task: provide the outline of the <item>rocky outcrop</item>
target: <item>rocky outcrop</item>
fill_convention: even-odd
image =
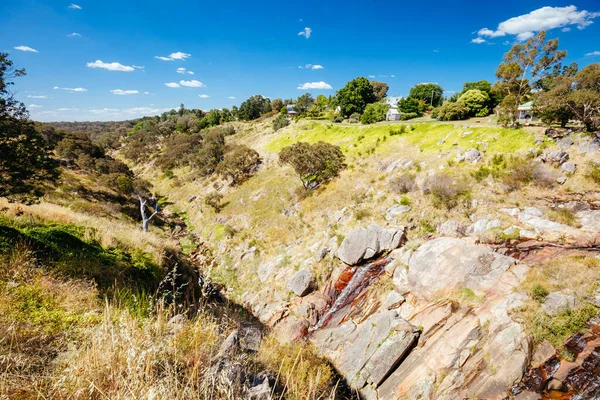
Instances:
[[[348,265],[357,265],[363,261],[371,259],[380,254],[397,248],[405,239],[404,228],[386,229],[376,225],[371,225],[366,228],[357,228],[351,231],[344,239],[337,252],[338,258]]]
[[[411,258],[409,266],[408,279],[411,293],[420,298],[428,300],[434,300],[440,296],[462,288],[468,288],[477,293],[483,293],[495,286],[499,277],[515,263],[514,259],[494,252],[486,246],[471,245],[462,240],[453,238],[439,238],[427,242],[416,250]]]
[[[501,399],[507,395],[507,390],[521,378],[531,357],[531,344],[522,326],[510,318],[511,311],[522,306],[527,296],[514,291],[528,268],[511,258],[493,252],[490,248],[454,238],[438,238],[422,244],[407,260],[408,271],[400,261],[387,272],[393,275],[394,291],[368,300],[369,293],[361,296],[360,311],[351,313],[338,324],[332,323],[314,331],[310,338],[322,354],[326,356],[347,379],[350,385],[361,392],[364,399],[447,399],[470,398]],[[478,306],[464,305],[452,300],[453,293],[467,288],[482,300]],[[404,256],[397,250],[389,254],[398,260]]]
[[[559,292],[553,292],[548,295],[542,305],[542,310],[546,313],[550,315],[555,315],[567,309],[572,309],[575,304],[575,296]]]

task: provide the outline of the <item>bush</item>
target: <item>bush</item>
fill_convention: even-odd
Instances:
[[[427,178],[423,186],[423,191],[431,195],[435,206],[443,206],[447,209],[451,209],[457,206],[460,200],[468,197],[469,192],[467,186],[461,182],[456,182],[453,178],[448,175],[442,173],[430,176]]]
[[[285,127],[289,125],[290,123],[289,119],[284,115],[283,114],[279,114],[275,119],[273,123],[273,130],[276,131]]]
[[[351,123],[358,123],[361,119],[361,115],[358,113],[354,113],[349,117],[348,122]]]
[[[405,121],[403,120],[408,120],[412,119],[417,118],[420,116],[418,113],[413,112],[410,112],[406,113],[401,113],[400,116],[400,120]]]
[[[462,94],[458,99],[457,103],[463,103],[467,110],[469,116],[486,116],[488,112],[486,105],[489,101],[489,96],[487,93],[477,89],[471,89]]]
[[[337,123],[342,123],[344,119],[342,115],[338,114],[336,115],[334,115],[332,119],[332,122]]]
[[[389,107],[386,103],[373,103],[367,105],[363,114],[360,121],[364,124],[370,124],[378,122],[385,120],[387,111],[388,111]]]
[[[533,167],[532,172],[532,179],[533,183],[537,186],[546,188],[553,187],[556,183],[556,174],[553,170],[542,164],[538,164]]]
[[[344,163],[345,158],[339,146],[332,145],[324,142],[318,142],[312,145],[305,142],[299,142],[283,148],[279,154],[279,160],[281,164],[287,164],[293,167],[296,173],[299,175],[305,189],[315,189],[323,183],[332,179],[340,173],[346,166]]]
[[[244,181],[254,175],[262,161],[260,155],[254,150],[244,145],[236,145],[224,155],[223,161],[220,162],[217,167],[216,172],[225,178],[230,178],[234,186]]]
[[[438,120],[445,121],[450,121],[467,119],[469,114],[468,109],[464,103],[460,102],[446,102],[439,108],[438,113]]]
[[[415,178],[413,175],[404,174],[406,175],[401,175],[394,178],[390,181],[389,185],[391,190],[396,193],[404,194],[410,192],[416,187]]]
[[[531,298],[541,303],[544,301],[547,296],[548,296],[549,292],[544,286],[538,283],[534,285],[531,289],[529,295],[530,293]]]
[[[401,125],[398,127],[391,127],[389,128],[389,132],[390,136],[400,135],[406,132],[406,127],[405,125]]]
[[[217,192],[212,192],[205,196],[204,203],[210,207],[217,213],[221,212],[222,207],[221,202],[224,196]]]
[[[585,176],[597,184],[600,184],[600,163],[596,162],[590,162],[588,165],[587,170]]]

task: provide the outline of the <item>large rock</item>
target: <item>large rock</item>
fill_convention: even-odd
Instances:
[[[575,302],[575,298],[574,296],[559,292],[553,292],[548,295],[545,300],[541,307],[544,312],[550,315],[555,315],[567,309],[573,309]]]
[[[547,161],[561,165],[569,160],[569,155],[566,151],[562,150],[555,150],[548,154],[545,158]]]
[[[465,161],[473,163],[477,163],[482,157],[483,156],[481,152],[479,150],[472,148],[467,151],[464,156],[465,157]]]
[[[405,237],[404,228],[386,229],[376,225],[371,225],[366,228],[357,228],[351,231],[344,239],[337,252],[338,258],[348,265],[358,265],[361,261],[370,259],[384,252],[392,250],[400,246]]]
[[[297,295],[303,297],[310,293],[315,287],[315,277],[313,273],[307,269],[301,269],[295,273],[293,277],[287,282],[287,288],[293,292]]]
[[[388,374],[407,353],[412,349],[418,338],[419,333],[417,329],[399,316],[397,310],[389,310],[375,314],[358,325],[351,321],[346,322],[336,327],[323,329],[315,332],[313,340],[322,353],[331,359],[339,372],[343,374],[352,387],[362,388],[368,385],[375,387],[379,386]]]
[[[516,262],[513,258],[494,253],[489,247],[478,245],[470,245],[465,241],[454,238],[439,238],[427,242],[418,248],[410,259],[408,277],[410,292],[418,297],[429,300],[435,300],[439,295],[446,294],[461,288],[469,288],[479,295],[493,288],[499,277]]]

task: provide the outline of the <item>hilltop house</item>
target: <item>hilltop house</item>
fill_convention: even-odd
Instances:
[[[533,103],[534,102],[530,101],[524,104],[523,104],[518,107],[518,114],[517,119],[520,120],[528,120],[532,121],[536,119],[533,115]]]
[[[290,104],[286,106],[286,113],[288,116],[292,116],[292,117],[298,114],[299,113],[295,110],[295,106],[292,104]]]
[[[396,121],[400,120],[400,113],[398,110],[398,102],[403,98],[401,97],[389,97],[387,98],[386,99],[386,103],[389,107],[388,111],[386,115],[386,120],[389,121]]]

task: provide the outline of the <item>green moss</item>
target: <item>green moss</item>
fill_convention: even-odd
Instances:
[[[554,346],[558,348],[562,347],[566,339],[572,335],[585,329],[589,320],[598,314],[598,308],[588,303],[573,310],[569,309],[565,310],[554,316],[550,316],[539,309],[529,315],[528,327],[536,342],[548,341]]]

